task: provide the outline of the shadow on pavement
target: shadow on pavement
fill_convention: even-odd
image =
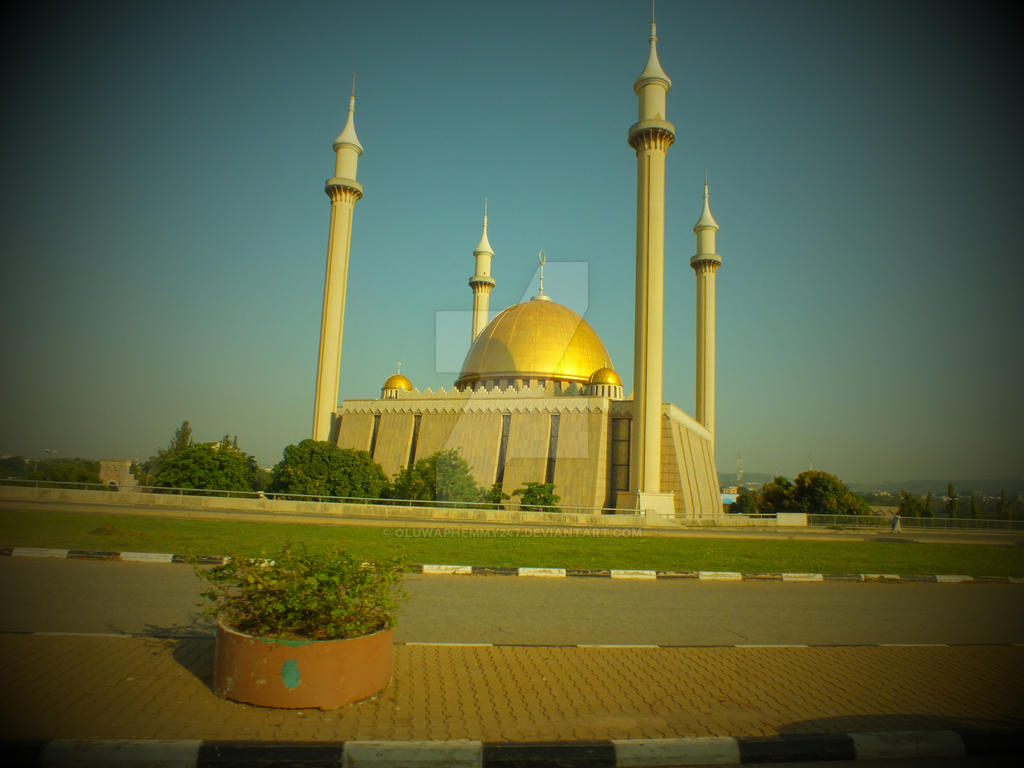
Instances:
[[[172,653],[172,657],[179,665],[212,690],[215,639],[215,635],[202,632],[206,628],[184,627],[165,627],[146,625],[145,634],[161,641]]]
[[[953,718],[935,715],[906,713],[899,714],[855,715],[798,721],[778,727],[778,732],[783,735],[821,733],[845,733],[946,730],[961,732],[981,732],[1004,731],[1008,733],[1024,731],[1024,720],[1011,717],[998,720],[975,718]]]

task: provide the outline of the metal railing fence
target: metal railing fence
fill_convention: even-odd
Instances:
[[[148,486],[133,486],[118,489],[124,493],[146,493],[185,496],[233,498],[237,499],[299,501],[325,503],[344,503],[432,508],[554,512],[600,516],[612,514],[636,514],[633,509],[560,505],[549,507],[528,504],[528,511],[518,504],[459,501],[441,501],[331,496],[327,495],[289,494],[252,491],[230,491],[214,489],[197,489]],[[921,530],[964,530],[1024,532],[1024,520],[980,519],[961,517],[911,517],[901,516],[901,528]],[[807,526],[846,529],[884,529],[891,526],[892,515],[846,515],[807,513]],[[36,480],[21,478],[0,479],[0,486],[28,487],[79,490],[112,491],[106,484]],[[768,520],[776,517],[773,513],[741,516],[747,518]],[[730,515],[725,515],[722,522],[727,526]]]
[[[904,530],[967,530],[990,531],[1024,531],[1024,520],[980,519],[960,517],[953,518],[945,517],[914,517],[900,516],[900,527]],[[807,514],[808,526],[840,528],[883,529],[891,528],[892,515],[853,515]]]
[[[349,497],[309,494],[279,493],[230,490],[177,488],[139,485],[119,488],[112,488],[104,484],[39,480],[19,478],[0,479],[0,485],[26,487],[80,490],[113,491],[127,493],[161,494],[200,497],[204,496],[241,499],[250,499],[255,501],[270,500],[328,503],[343,503],[415,507],[471,509],[503,511],[530,511],[593,515],[624,514],[635,514],[635,510],[627,509],[565,505],[548,506],[532,504],[520,505],[505,503],[462,501],[445,501],[381,498]]]

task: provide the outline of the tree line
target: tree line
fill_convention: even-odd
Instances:
[[[1008,498],[1004,490],[996,499],[989,499],[973,492],[967,492],[966,498],[956,490],[952,482],[948,482],[946,495],[934,500],[930,491],[923,495],[913,494],[905,490],[900,491],[898,510],[900,516],[929,518],[934,517],[1005,520],[1016,520],[1024,517],[1024,503],[1019,496]]]
[[[0,477],[12,479],[23,479],[55,482],[96,484],[100,483],[99,472],[99,462],[87,459],[50,457],[42,459],[31,459],[19,456],[0,457]]]
[[[191,424],[186,420],[176,431],[169,444],[147,460],[134,466],[133,472],[143,486],[200,490],[267,492],[278,494],[377,500],[399,499],[461,503],[499,503],[518,495],[521,510],[557,511],[559,497],[550,483],[527,482],[510,495],[503,493],[500,482],[483,489],[474,480],[469,464],[454,450],[442,451],[416,461],[389,478],[367,451],[340,448],[332,442],[308,439],[285,447],[281,461],[268,471],[260,468],[255,457],[239,449],[237,439],[226,436],[218,442],[206,443],[193,442]]]
[[[1002,490],[998,498],[988,499],[972,492],[962,495],[956,491],[952,482],[948,483],[945,496],[934,498],[930,492],[920,495],[901,490],[897,501],[893,497],[870,494],[866,497],[853,492],[835,476],[821,471],[809,471],[799,474],[793,482],[782,476],[776,476],[758,491],[742,488],[730,511],[747,514],[770,514],[790,511],[825,514],[853,515],[870,514],[872,501],[881,506],[894,506],[901,516],[926,518],[935,517],[1011,520],[1024,518],[1024,501],[1019,497],[1010,497]]]
[[[777,476],[767,483],[758,491],[746,488],[740,490],[736,501],[731,505],[731,512],[747,514],[770,514],[782,512],[796,512],[844,515],[857,515],[870,513],[870,507],[864,498],[852,492],[837,476],[822,471],[810,470],[799,474],[793,482],[783,476]]]

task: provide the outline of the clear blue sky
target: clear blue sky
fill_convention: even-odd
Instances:
[[[342,398],[374,397],[397,360],[417,386],[450,386],[456,374],[438,369],[439,322],[472,304],[468,281],[485,196],[489,197],[495,309],[521,300],[535,276],[537,249],[548,253],[551,297],[584,309],[630,391],[636,162],[625,137],[637,114],[632,85],[647,59],[647,2],[176,2],[72,3],[18,8],[8,19],[4,75],[2,289],[5,364],[0,383],[0,453],[147,458],[188,418],[201,441],[231,433],[266,465],[310,432],[329,210],[322,183],[333,171],[332,141],[343,125],[353,70],[358,72],[356,127],[365,149],[358,172],[366,194],[356,207],[342,365]],[[661,2],[657,8],[660,60],[673,81],[668,110],[678,135],[668,157],[665,399],[693,412],[695,278],[690,267],[704,168],[709,171],[723,265],[718,274],[718,465],[729,472],[742,452],[746,470],[795,474],[813,464],[849,480],[975,477],[1024,474],[1021,333],[1021,116],[1017,46],[1002,10],[966,2]]]

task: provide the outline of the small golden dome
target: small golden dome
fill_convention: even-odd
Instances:
[[[622,386],[622,381],[618,374],[610,367],[603,367],[593,372],[588,382],[592,385],[605,385]]]
[[[477,383],[496,384],[504,381],[525,379],[587,384],[593,371],[606,365],[610,358],[600,338],[583,318],[570,308],[550,300],[529,300],[508,308],[495,317],[476,338],[463,364],[456,386],[461,387]]]
[[[407,391],[411,391],[413,388],[412,384],[408,378],[401,374],[397,373],[390,376],[384,383],[382,387],[383,390],[395,390],[399,389]]]

